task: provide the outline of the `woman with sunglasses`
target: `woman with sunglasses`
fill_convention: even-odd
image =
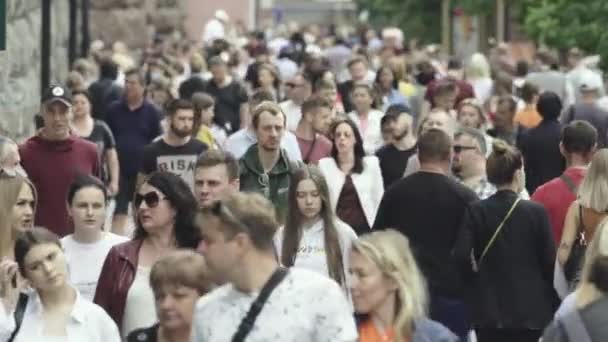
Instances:
[[[378,159],[374,156],[364,156],[363,141],[355,123],[348,119],[340,119],[332,125],[330,133],[333,138],[333,146],[330,157],[324,158],[319,161],[319,168],[329,183],[329,196],[332,210],[336,216],[353,228],[358,235],[369,232],[374,220],[384,192],[383,180]]]
[[[543,206],[535,202],[524,200],[518,195],[524,187],[523,158],[520,152],[498,138],[494,143],[493,151],[487,161],[487,179],[497,188],[497,192],[488,198],[471,204],[465,213],[455,248],[455,257],[460,262],[468,291],[466,297],[472,312],[472,319],[479,342],[505,342],[509,341],[536,342],[551,319],[559,301],[553,285],[553,275],[556,250],[547,214]]]
[[[347,114],[348,118],[355,123],[362,136],[364,144],[364,150],[366,154],[373,155],[383,144],[383,140],[381,134],[381,119],[385,114],[378,110],[375,91],[370,86],[365,83],[356,83],[353,88],[350,94],[354,108],[353,111]]]
[[[354,243],[350,255],[350,287],[358,324],[360,342],[396,341],[421,342],[455,342],[459,339],[442,325],[430,320],[426,316],[428,297],[425,281],[412,254],[408,239],[396,230],[389,229],[384,231],[376,231],[362,237]]]
[[[15,242],[15,262],[0,268],[0,341],[19,342],[41,341],[50,342],[117,342],[121,341],[117,326],[103,309],[83,298],[75,288],[69,283],[67,262],[57,235],[43,228],[34,228],[23,232]],[[12,281],[18,272],[27,281],[30,287],[29,291],[23,291]]]
[[[346,272],[348,265],[348,253],[352,242],[358,238],[351,227],[335,218],[330,204],[328,186],[324,177],[316,166],[303,166],[292,175],[288,197],[288,206],[287,217],[285,226],[278,230],[275,236],[275,247],[282,264],[289,267],[293,266],[307,268],[330,277],[346,289]]]
[[[199,231],[194,225],[194,219],[197,206],[196,200],[189,187],[180,177],[168,172],[154,172],[138,189],[133,202],[134,220],[137,224],[133,239],[128,242],[112,247],[103,265],[95,295],[94,301],[107,311],[119,327],[124,338],[133,330],[150,326],[155,323],[157,318],[154,308],[154,296],[148,281],[152,265],[162,256],[177,248],[196,248],[199,242]]]
[[[158,316],[158,323],[150,327],[133,331],[127,338],[127,342],[160,342],[169,341],[173,342],[190,341],[193,315],[196,303],[200,296],[204,295],[211,290],[212,286],[204,257],[198,253],[190,250],[176,250],[159,259],[152,268],[150,275],[150,285],[154,293],[156,309]]]
[[[74,226],[74,233],[64,237],[61,240],[70,269],[70,280],[84,298],[92,302],[103,263],[111,247],[118,244],[128,241],[128,238],[111,233],[103,230],[108,201],[108,194],[104,185],[100,180],[92,176],[78,176],[68,189],[67,200],[68,211]]]

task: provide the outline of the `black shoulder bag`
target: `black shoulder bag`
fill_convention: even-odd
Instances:
[[[264,286],[250,308],[246,315],[240,323],[238,329],[232,338],[231,342],[243,342],[253,328],[256,320],[272,292],[285,277],[288,272],[288,268],[279,267],[273,274]]]
[[[23,319],[28,300],[28,295],[25,294],[20,292],[14,314],[15,324],[15,328],[12,333],[7,342],[12,342],[17,335],[20,329]]]
[[[577,233],[568,258],[563,266],[564,275],[570,288],[573,289],[577,285],[580,278],[580,272],[583,264],[587,246],[587,242],[585,236],[585,229],[583,221],[583,213],[582,206],[579,204],[579,218],[577,224]],[[577,194],[577,187],[572,178],[563,173],[559,178],[565,183],[570,191],[575,195]]]

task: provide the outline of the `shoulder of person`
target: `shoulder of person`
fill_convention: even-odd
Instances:
[[[127,342],[157,342],[158,330],[158,325],[153,325],[155,326],[145,328],[137,329],[128,334]]]
[[[371,155],[363,157],[363,163],[367,166],[378,166],[379,168],[379,159],[374,155]]]
[[[224,304],[225,298],[227,298],[233,290],[233,286],[228,283],[215,288],[211,291],[199,298],[196,303],[195,308],[195,313],[204,312],[208,310],[214,310],[213,307],[217,305],[221,307],[225,305]],[[205,315],[204,319],[208,319]]]
[[[335,226],[338,233],[341,237],[352,240],[356,240],[358,238],[356,233],[352,227],[343,221],[336,217],[335,222]]]
[[[423,318],[415,322],[415,327],[414,336],[412,340],[414,342],[422,341],[445,342],[456,342],[460,339],[455,335],[447,328],[443,325],[437,322],[427,318]]]

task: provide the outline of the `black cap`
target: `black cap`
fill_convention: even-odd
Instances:
[[[42,97],[42,104],[48,104],[53,102],[58,101],[62,102],[68,106],[72,106],[72,96],[70,90],[58,84],[54,84],[49,87],[44,93]]]

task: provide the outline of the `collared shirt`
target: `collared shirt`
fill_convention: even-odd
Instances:
[[[257,138],[254,132],[250,129],[245,128],[240,130],[228,137],[224,145],[224,149],[234,155],[235,158],[240,159],[251,146],[257,143]],[[295,135],[292,132],[286,131],[281,141],[281,146],[287,153],[287,155],[291,161],[301,161],[302,157],[297,139]]]
[[[67,336],[58,336],[52,341],[73,342],[121,342],[120,335],[117,326],[102,308],[95,304],[85,299],[77,292],[76,299],[66,327],[66,332]],[[43,307],[37,292],[33,291],[28,294],[29,297],[24,314],[22,323],[19,332],[14,340],[16,342],[50,341],[50,337],[44,334]],[[0,303],[0,341],[7,341],[15,328],[14,312],[7,313],[1,301]]]

